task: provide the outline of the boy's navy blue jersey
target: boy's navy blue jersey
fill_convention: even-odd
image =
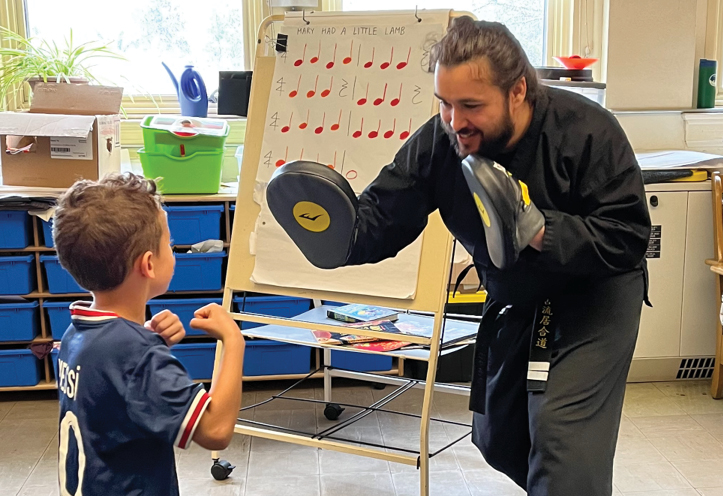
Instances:
[[[159,335],[112,313],[88,309],[87,303],[71,304],[72,324],[63,336],[58,363],[58,381],[60,401],[59,472],[61,494],[104,495],[179,495],[173,445],[184,449],[190,446],[194,431],[210,400],[202,386],[194,383]]]

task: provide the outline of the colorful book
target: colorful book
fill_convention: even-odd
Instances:
[[[398,313],[393,310],[385,308],[358,304],[352,304],[333,308],[327,310],[327,317],[343,322],[352,323],[366,322],[382,320],[389,321],[396,321],[398,318]]]
[[[361,343],[378,342],[383,341],[378,338],[353,334],[353,331],[347,332],[312,331],[317,341],[323,344],[344,345],[349,345]],[[350,324],[344,328],[371,330],[381,332],[387,332],[399,334],[399,330],[390,321],[375,321],[371,322]]]

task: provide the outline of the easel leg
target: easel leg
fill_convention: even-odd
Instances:
[[[325,367],[324,370],[324,401],[328,403],[332,401],[332,378],[330,372],[328,368],[331,364],[331,350],[327,348],[323,348],[323,363]]]
[[[711,395],[714,399],[719,399],[723,398],[723,327],[721,324],[720,318],[717,314],[716,319],[716,328],[717,332],[716,345],[716,350],[714,364],[714,368],[712,376]],[[721,303],[721,298],[723,290],[723,276],[716,275],[716,284],[718,297],[717,301]]]

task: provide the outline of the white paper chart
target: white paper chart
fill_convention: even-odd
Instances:
[[[431,117],[434,102],[433,75],[429,71],[430,48],[443,34],[442,24],[417,23],[414,17],[406,16],[397,25],[349,24],[349,18],[338,24],[315,22],[308,26],[284,26],[282,32],[288,36],[286,52],[277,53],[274,80],[268,106],[267,119],[257,181],[266,183],[278,166],[294,160],[305,159],[325,164],[341,173],[358,193],[374,179],[382,167],[392,161],[395,154],[413,132]]]

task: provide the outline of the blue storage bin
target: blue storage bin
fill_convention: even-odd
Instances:
[[[164,299],[158,300],[150,300],[148,304],[151,314],[154,315],[166,309],[178,315],[185,329],[187,336],[194,336],[207,335],[203,331],[197,330],[190,327],[190,323],[194,316],[195,311],[202,307],[212,303],[222,304],[222,299],[179,299],[169,300]]]
[[[0,249],[24,248],[32,244],[31,224],[30,217],[26,211],[0,211]]]
[[[0,350],[0,387],[35,386],[40,382],[41,376],[41,367],[42,361],[36,358],[29,349],[14,349],[10,350]]]
[[[31,341],[39,334],[38,303],[38,302],[0,304],[0,342],[21,341]]]
[[[281,296],[264,296],[262,297],[247,297],[243,311],[270,316],[291,318],[309,310],[310,306],[310,300],[303,298],[297,298]],[[263,325],[248,322],[241,322],[241,329],[249,329]],[[236,297],[233,301],[237,304],[237,308],[241,310],[244,301],[243,297]]]
[[[245,376],[300,374],[309,374],[311,367],[311,348],[303,346],[268,340],[248,340],[246,343],[243,372]]]
[[[85,293],[87,291],[80,287],[74,279],[60,264],[57,256],[53,255],[41,255],[40,260],[45,268],[49,290],[49,293],[53,294],[76,293]]]
[[[212,377],[215,354],[216,343],[194,343],[192,344],[177,344],[171,348],[171,352],[181,363],[187,371],[192,380],[210,380]]]
[[[344,351],[332,350],[331,355],[331,365],[343,369],[360,372],[379,371],[389,371],[392,367],[392,357],[388,356],[373,354]]]
[[[33,270],[32,270],[34,258],[33,254],[32,255],[18,256],[0,257],[0,295],[23,295],[31,293],[34,289]]]
[[[42,221],[43,234],[45,247],[52,248],[54,247],[53,239],[52,236],[53,220],[51,217],[50,221]]]
[[[199,242],[211,239],[220,239],[220,223],[221,215],[224,209],[224,205],[199,205],[197,206],[165,206],[163,209],[167,211],[170,234],[174,244],[181,245],[190,245]]]
[[[226,252],[220,252],[216,253],[175,253],[176,261],[175,273],[169,287],[169,291],[210,291],[222,289],[222,266],[223,260],[226,256]]]
[[[43,306],[47,311],[50,326],[51,334],[54,340],[61,340],[65,332],[71,323],[71,319],[69,307],[72,302],[44,302]]]
[[[53,348],[50,355],[52,362],[54,372],[54,376],[57,382],[58,374],[58,360],[59,350],[55,348]]]

